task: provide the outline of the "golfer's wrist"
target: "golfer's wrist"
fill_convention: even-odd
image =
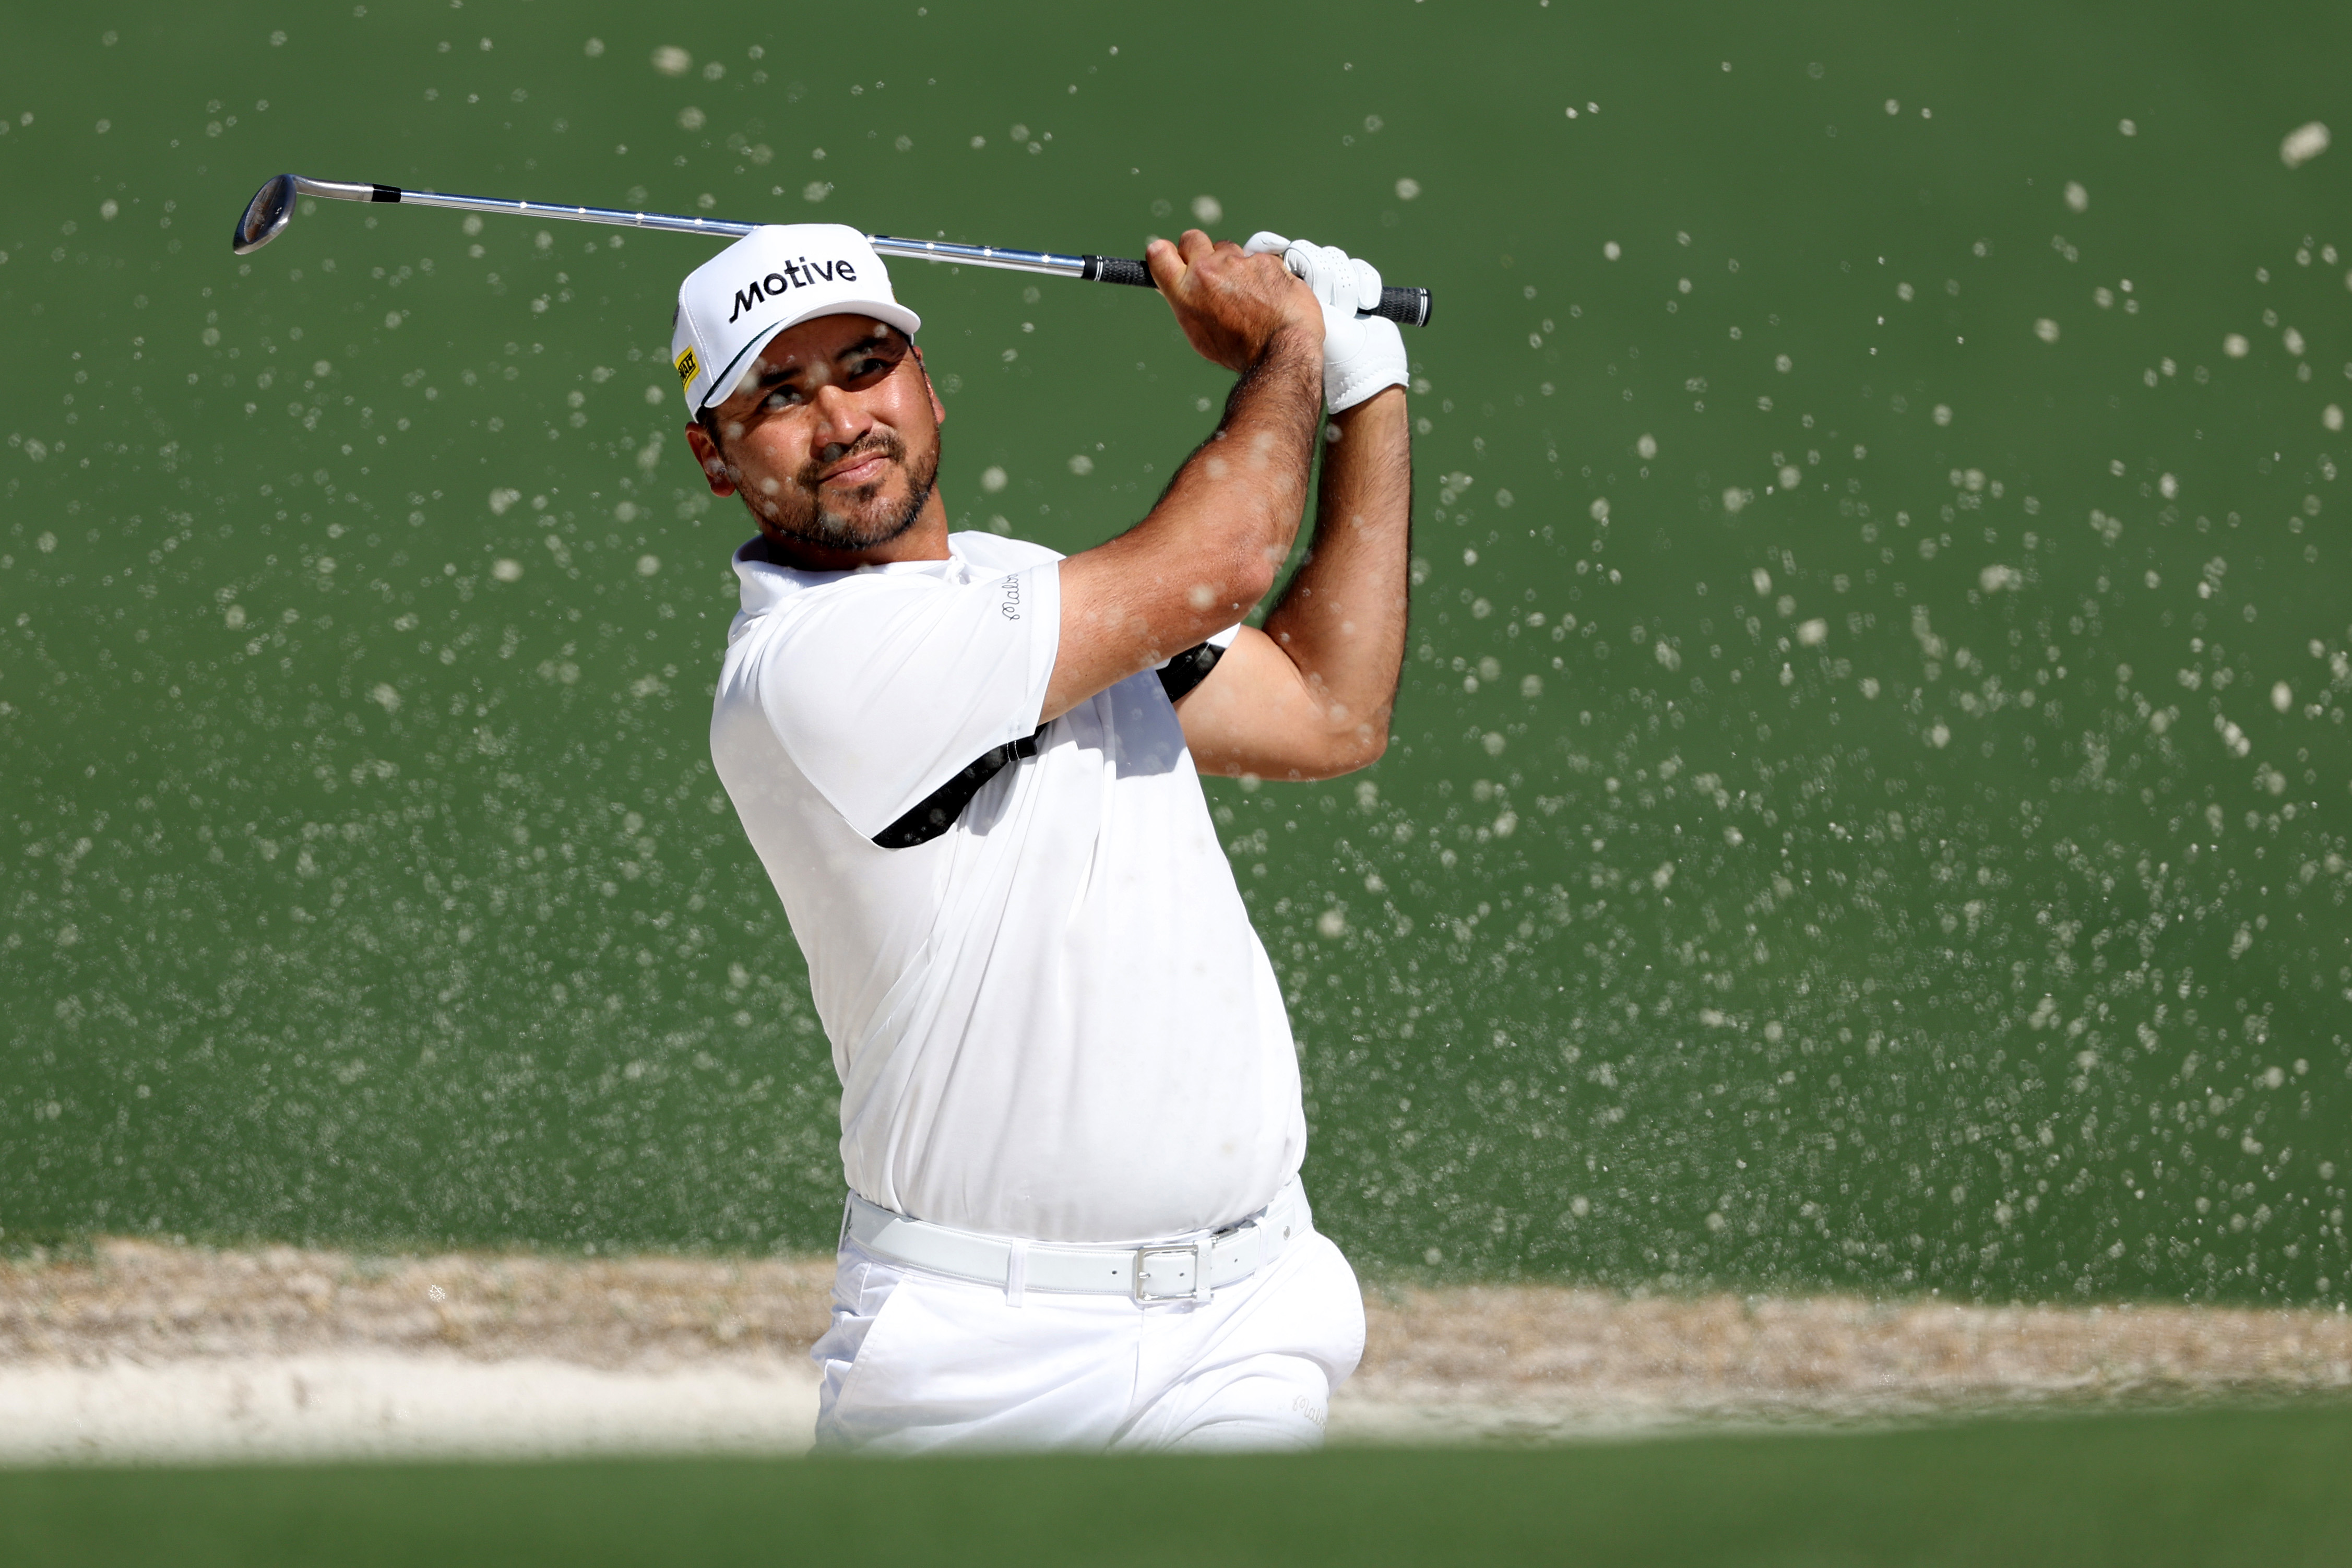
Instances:
[[[1318,322],[1313,326],[1298,323],[1289,323],[1278,328],[1267,337],[1255,359],[1253,368],[1262,372],[1296,367],[1314,374],[1319,381],[1322,358],[1322,340]]]
[[[1378,388],[1328,415],[1328,420],[1345,431],[1370,417],[1379,417],[1372,411],[1381,410],[1390,419],[1401,416],[1404,410],[1407,388],[1403,383],[1390,379]]]

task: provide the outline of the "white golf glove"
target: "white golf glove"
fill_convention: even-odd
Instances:
[[[1380,303],[1382,286],[1380,272],[1368,262],[1347,256],[1343,251],[1262,231],[1253,236],[1244,247],[1246,254],[1281,253],[1288,268],[1308,285],[1322,304],[1325,322],[1324,374],[1327,407],[1335,415],[1363,402],[1388,386],[1409,384],[1409,364],[1401,334],[1395,322],[1377,316],[1358,317],[1357,310],[1372,309]]]

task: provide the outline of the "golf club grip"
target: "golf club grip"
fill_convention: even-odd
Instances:
[[[1433,298],[1426,288],[1383,287],[1380,305],[1370,312],[1359,312],[1386,318],[1402,325],[1426,326],[1433,313]],[[1140,260],[1124,258],[1086,255],[1086,279],[1140,287],[1157,287],[1145,264]]]
[[[1428,324],[1433,312],[1433,303],[1430,289],[1415,287],[1389,286],[1382,289],[1380,304],[1369,314],[1384,318],[1402,325],[1423,326]]]

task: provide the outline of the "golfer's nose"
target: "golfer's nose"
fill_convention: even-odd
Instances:
[[[872,419],[861,405],[860,401],[829,382],[817,389],[812,402],[817,417],[814,435],[819,447],[849,447],[872,427]]]

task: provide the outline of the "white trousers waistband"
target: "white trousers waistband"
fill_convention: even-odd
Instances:
[[[1296,1180],[1286,1183],[1268,1206],[1233,1226],[1129,1247],[1092,1247],[1035,1242],[991,1236],[919,1221],[872,1204],[853,1192],[848,1197],[844,1235],[881,1258],[931,1272],[1005,1289],[1008,1300],[1017,1305],[1024,1291],[1127,1296],[1138,1301],[1208,1300],[1214,1289],[1236,1283],[1273,1262],[1294,1234],[1307,1229],[1307,1212]]]

